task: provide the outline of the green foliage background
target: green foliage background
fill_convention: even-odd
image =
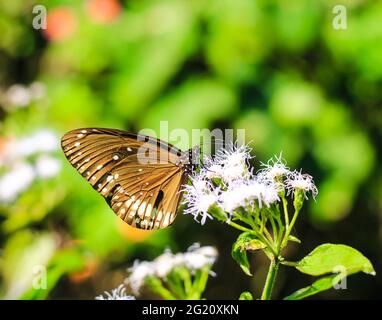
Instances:
[[[97,21],[89,8],[89,1],[61,0],[0,0],[0,91],[4,92],[12,84],[40,82],[46,86],[45,96],[23,108],[10,109],[0,102],[0,147],[8,138],[27,136],[39,128],[50,128],[60,135],[73,128],[98,126],[137,131],[147,127],[158,131],[160,120],[168,120],[170,128],[244,128],[258,160],[264,161],[282,151],[290,166],[303,169],[314,176],[319,189],[317,200],[306,207],[296,231],[303,244],[290,248],[289,258],[298,260],[321,242],[345,243],[359,249],[371,260],[377,271],[377,277],[355,276],[348,280],[348,290],[333,290],[320,294],[318,298],[380,298],[382,293],[381,262],[382,175],[380,162],[382,134],[382,2],[362,0],[349,1],[273,0],[121,0],[119,13],[109,21]],[[237,298],[243,290],[258,291],[266,270],[266,259],[261,256],[251,257],[255,278],[246,277],[230,256],[230,247],[236,236],[225,225],[210,221],[204,226],[195,223],[191,217],[180,214],[171,228],[147,234],[124,227],[104,202],[69,165],[60,151],[55,155],[63,164],[57,178],[35,182],[11,204],[2,204],[0,210],[0,298],[91,299],[102,291],[116,287],[126,277],[126,268],[136,259],[152,259],[166,247],[182,251],[194,242],[217,246],[221,255],[214,269],[218,276],[209,283],[206,298]],[[32,28],[32,7],[37,4],[46,5],[49,14],[55,10],[70,11],[73,22],[65,14],[61,28],[68,31],[65,37],[55,39],[56,30],[41,31]],[[279,274],[280,280],[274,294],[282,297],[312,282],[291,269]],[[32,290],[35,265],[47,265],[48,290]],[[334,5],[347,6],[347,30],[335,30],[332,25]],[[107,15],[107,9],[97,13]]]

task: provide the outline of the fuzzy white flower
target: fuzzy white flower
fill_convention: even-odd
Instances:
[[[306,199],[308,199],[307,194],[309,192],[311,192],[314,199],[318,195],[318,190],[314,183],[313,178],[311,175],[307,174],[303,174],[299,171],[295,170],[289,174],[285,182],[286,189],[287,189],[289,194],[296,190],[302,190],[304,193]]]
[[[268,207],[272,204],[280,201],[280,198],[278,194],[279,192],[279,185],[277,184],[266,184],[261,193],[261,200],[260,207],[263,202]]]
[[[182,213],[193,215],[196,221],[200,216],[202,226],[206,221],[207,218],[212,218],[208,211],[211,205],[212,205],[218,201],[217,191],[213,187],[210,182],[206,181],[202,175],[196,175],[191,178],[192,185],[185,185],[183,189],[184,193],[184,198],[183,203],[187,203],[187,209]]]
[[[227,184],[243,179],[248,179],[250,176],[250,172],[248,166],[248,162],[251,158],[250,153],[250,149],[247,145],[237,146],[233,144],[227,149],[222,149],[217,152],[215,158],[210,158],[209,163],[204,172],[210,172],[206,174],[210,176],[216,175],[215,176],[219,177]]]
[[[265,165],[265,163],[261,163],[261,164],[264,168],[259,171],[259,174],[272,181],[274,181],[278,178],[287,176],[290,172],[289,168],[286,166],[286,162],[283,158],[281,152],[279,156],[275,156],[269,160]]]
[[[231,214],[236,209],[240,207],[244,207],[249,204],[253,204],[253,201],[257,201],[260,208],[264,204],[269,207],[273,203],[279,201],[278,191],[277,184],[267,181],[267,183],[255,177],[254,178],[232,186],[232,185],[225,191],[220,194],[219,202],[223,210]]]
[[[238,184],[234,186],[229,186],[227,190],[226,191],[222,191],[219,196],[219,203],[222,209],[230,214],[232,214],[234,210],[240,207],[243,207],[248,204],[249,199],[247,189],[248,186],[244,183],[242,184]]]
[[[94,298],[97,300],[135,300],[135,297],[130,295],[126,295],[126,289],[122,283],[121,285],[120,285],[116,288],[112,290],[110,291],[112,292],[105,291],[103,294],[96,297]]]

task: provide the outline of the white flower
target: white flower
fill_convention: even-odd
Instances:
[[[266,184],[264,188],[261,193],[261,202],[262,202],[266,204],[265,205],[269,207],[270,205],[279,201],[280,201],[279,194],[278,196],[279,190],[279,185],[277,184]],[[261,205],[261,203],[260,202],[260,207]]]
[[[219,202],[223,210],[231,214],[236,209],[240,207],[244,207],[249,204],[253,204],[253,201],[257,200],[260,209],[264,203],[268,208],[271,204],[276,202],[280,200],[278,194],[277,184],[269,182],[266,183],[254,177],[254,178],[232,186],[232,185],[225,191],[220,194]]]
[[[193,215],[196,221],[200,215],[201,217],[201,224],[203,225],[206,221],[207,218],[212,218],[208,211],[211,205],[212,205],[218,201],[217,191],[213,187],[210,182],[206,181],[202,175],[197,175],[191,178],[192,185],[185,185],[183,189],[184,193],[184,198],[183,203],[187,203],[187,209],[182,213]]]
[[[263,176],[267,179],[273,181],[274,181],[278,178],[287,176],[290,172],[289,168],[286,166],[286,162],[282,157],[282,152],[278,157],[276,156],[270,159],[266,164],[262,163],[261,164],[264,168],[260,170],[259,174]]]
[[[154,263],[145,261],[139,262],[140,261],[135,261],[133,266],[127,270],[131,273],[130,274],[129,276],[125,281],[125,283],[129,285],[131,288],[134,294],[138,295],[141,287],[143,286],[146,277],[154,275],[155,269],[153,268],[153,264]]]
[[[12,170],[0,177],[0,202],[9,202],[15,199],[19,193],[23,191],[28,188],[33,181],[35,177],[35,172],[32,166],[27,163],[22,162],[14,165]]]
[[[233,187],[229,186],[227,190],[220,193],[219,199],[219,203],[221,207],[224,211],[229,213],[232,214],[235,209],[246,206],[248,204],[249,198],[247,192],[247,188],[248,186],[246,184],[242,183],[243,184],[238,184]]]
[[[44,155],[42,155],[37,159],[35,168],[36,168],[37,175],[42,178],[51,178],[57,175],[60,170],[61,166],[60,162],[55,158],[50,156]]]
[[[308,174],[303,174],[299,171],[295,170],[289,174],[285,182],[286,189],[288,190],[288,194],[295,190],[302,190],[304,193],[306,200],[307,198],[307,192],[311,192],[314,199],[318,194],[318,190],[314,183],[313,178],[313,177]]]
[[[235,181],[242,179],[246,179],[250,177],[250,174],[248,166],[248,162],[251,158],[250,153],[251,150],[248,146],[244,145],[238,147],[234,143],[227,149],[222,149],[218,151],[209,169],[211,171],[216,170],[218,175],[222,178],[224,182],[228,184]],[[221,168],[217,170],[218,166]]]
[[[205,267],[206,266],[210,266],[215,262],[217,255],[217,251],[215,248],[208,246],[202,247],[198,244],[194,244],[184,253],[173,254],[170,250],[165,250],[165,252],[154,260],[150,262],[149,261],[135,262],[133,267],[129,268],[130,275],[126,278],[125,283],[129,285],[134,293],[135,294],[139,294],[140,289],[143,285],[146,277],[151,276],[155,276],[162,279],[166,279],[166,277],[175,267],[182,266],[186,267],[192,272]]]
[[[116,288],[112,290],[110,291],[112,292],[105,291],[103,295],[100,295],[94,298],[97,300],[135,300],[135,297],[130,295],[126,295],[126,289],[122,283],[121,285],[120,285]]]

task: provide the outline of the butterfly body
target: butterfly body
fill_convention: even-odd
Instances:
[[[163,141],[147,136],[139,135],[120,130],[99,128],[83,128],[68,132],[62,137],[61,144],[65,155],[71,164],[93,187],[99,193],[104,197],[108,204],[119,217],[127,223],[134,227],[148,230],[164,228],[172,224],[176,216],[177,208],[181,199],[181,186],[186,183],[190,172],[196,167],[191,158],[199,151],[195,148],[185,152]]]

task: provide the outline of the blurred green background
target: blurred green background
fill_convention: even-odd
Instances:
[[[194,242],[217,246],[221,256],[214,268],[218,275],[209,282],[206,298],[236,299],[244,289],[259,293],[267,267],[266,259],[260,255],[252,256],[255,278],[246,277],[230,256],[230,247],[237,234],[224,225],[210,221],[204,226],[195,223],[191,217],[180,214],[172,227],[161,231],[149,232],[135,230],[120,222],[103,200],[65,160],[59,146],[59,137],[67,131],[79,127],[111,127],[134,131],[146,128],[158,130],[160,120],[168,120],[170,128],[244,128],[259,160],[263,161],[282,151],[290,166],[312,173],[319,188],[317,202],[310,201],[295,232],[304,244],[289,248],[289,259],[298,259],[323,242],[343,243],[356,247],[371,260],[377,271],[377,277],[358,275],[348,278],[348,290],[333,290],[320,294],[316,298],[381,298],[382,230],[382,176],[380,159],[382,148],[382,1],[242,0],[88,0],[0,1],[0,298],[8,299],[92,299],[103,291],[116,287],[126,277],[126,269],[136,259],[153,259],[167,247],[175,251],[184,250]],[[293,270],[282,268],[274,296],[282,297],[314,281]],[[46,6],[48,13],[48,29],[38,31],[32,27],[33,7],[38,4]],[[344,4],[347,10],[347,30],[333,29],[333,6]],[[36,275],[46,270],[38,266],[46,266],[47,290],[34,290]],[[142,298],[153,297],[144,292]]]

